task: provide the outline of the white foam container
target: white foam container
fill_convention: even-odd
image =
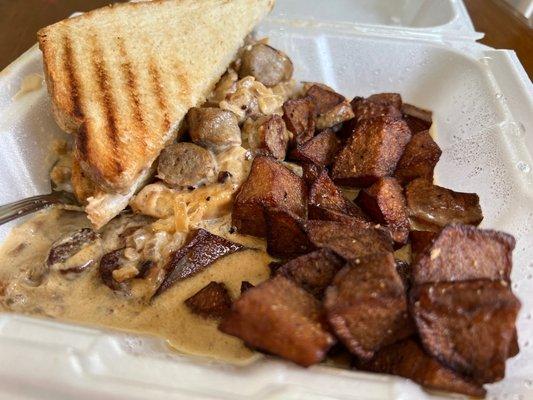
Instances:
[[[278,0],[277,10],[258,29],[259,35],[269,36],[273,45],[287,52],[295,63],[296,79],[325,82],[349,97],[384,91],[400,92],[406,102],[432,109],[438,129],[437,140],[444,152],[436,170],[438,179],[442,185],[458,190],[478,192],[485,217],[482,226],[511,232],[518,239],[514,255],[513,288],[523,303],[518,323],[520,355],[508,361],[506,380],[488,387],[491,399],[533,399],[533,175],[531,171],[533,148],[533,87],[513,51],[488,49],[474,41],[483,35],[475,32],[462,3],[457,0],[331,0],[327,1]],[[306,369],[272,358],[264,358],[247,367],[237,367],[171,352],[161,340],[19,316],[3,314],[0,318],[0,399],[245,399],[371,399],[410,400],[441,398],[438,394],[429,394],[406,379],[337,369],[321,365]],[[49,156],[52,139],[63,136],[53,120],[45,87],[14,99],[25,76],[34,73],[42,74],[41,53],[34,46],[0,74],[0,204],[49,190],[48,172],[53,160]],[[6,235],[10,225],[0,228],[0,239]]]

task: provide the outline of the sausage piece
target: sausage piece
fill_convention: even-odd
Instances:
[[[201,146],[209,149],[217,153],[231,146],[237,146],[241,145],[241,132],[238,125],[238,120],[234,113],[214,107],[209,107],[203,108],[195,107],[190,110],[188,114],[189,132],[192,141]]]
[[[253,76],[258,81],[269,87],[274,86],[283,81],[287,81],[292,77],[293,69],[293,65],[290,59],[282,52],[262,43],[259,43],[252,46],[250,50],[245,51],[241,59],[242,63],[239,72],[239,77],[243,78],[247,76]]]
[[[162,152],[159,159],[158,170],[158,177],[164,181],[169,185],[175,187],[195,187],[215,180],[216,176],[216,162],[210,151],[193,143],[180,142],[167,146]]]

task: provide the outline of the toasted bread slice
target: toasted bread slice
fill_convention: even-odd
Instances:
[[[74,193],[79,203],[85,206],[85,211],[89,219],[97,229],[103,226],[127,207],[132,196],[144,186],[152,176],[153,168],[148,169],[139,177],[126,194],[106,192],[100,188],[91,180],[86,175],[80,166],[77,160],[73,158],[71,169],[71,182]]]
[[[46,78],[56,120],[61,128],[76,135],[75,156],[85,174],[105,192],[127,195],[150,167],[166,143],[175,138],[178,126],[189,108],[201,104],[234,58],[244,39],[262,17],[272,8],[274,0],[156,0],[149,2],[117,4],[92,11],[77,17],[58,22],[39,31],[38,38],[43,55]]]

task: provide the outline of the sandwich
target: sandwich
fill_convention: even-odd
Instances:
[[[38,32],[39,45],[43,55],[45,75],[55,120],[63,130],[74,135],[72,184],[79,201],[84,204],[89,218],[96,227],[101,227],[128,205],[128,200],[152,177],[153,165],[165,145],[176,139],[181,122],[189,109],[203,103],[219,79],[236,56],[246,37],[254,27],[273,7],[274,0],[156,0],[111,5],[51,25]]]

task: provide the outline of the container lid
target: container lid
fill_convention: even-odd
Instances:
[[[287,21],[294,23],[318,24],[323,25],[334,24],[374,33],[385,32],[394,32],[400,34],[427,37],[436,37],[477,40],[483,37],[483,33],[476,32],[462,1],[457,0],[338,0],[334,2],[319,0],[278,0],[275,8],[269,19],[276,22]]]

